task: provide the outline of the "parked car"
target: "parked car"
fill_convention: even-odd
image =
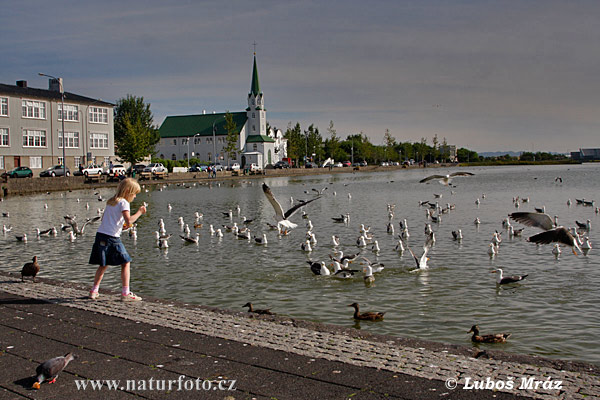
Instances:
[[[132,175],[132,171],[135,171],[136,174],[142,173],[146,165],[142,164],[136,164],[131,166],[127,169],[126,174],[131,176]]]
[[[99,165],[91,164],[83,168],[82,173],[85,176],[102,174],[103,168]]]
[[[113,168],[107,168],[105,172],[104,173],[109,176],[114,176],[125,175],[127,172],[126,168],[122,165],[120,164],[116,164],[111,167]]]
[[[344,166],[342,162],[336,162],[338,163],[334,163],[333,166],[333,167],[338,168],[340,168]]]
[[[198,172],[205,171],[207,167],[205,166],[207,165],[195,164],[189,168],[188,172]]]
[[[21,166],[13,169],[9,171],[4,172],[2,175],[4,177],[16,178],[27,177],[33,177],[33,173],[31,169],[29,167]]]
[[[317,164],[316,164],[312,162],[308,162],[305,164],[305,168],[318,168]]]
[[[366,167],[368,165],[366,161],[362,160],[364,161],[360,162],[360,166]]]
[[[290,166],[287,161],[286,161],[280,160],[282,161],[279,161],[274,164],[274,168],[277,169],[286,169],[290,168]]]
[[[380,166],[384,167],[388,167],[389,165],[389,163],[387,162],[382,162],[381,161]]]
[[[219,172],[223,171],[224,169],[224,168],[221,163],[217,163],[215,164],[210,164],[210,168],[213,169],[214,167],[216,171]]]
[[[249,171],[254,173],[262,171],[262,169],[259,165],[255,163],[251,163],[249,167]]]
[[[66,169],[66,173],[64,166],[60,165],[57,165],[50,167],[40,173],[40,177],[48,177],[63,176],[66,174],[67,177],[70,176],[70,171],[67,167]]]
[[[239,163],[233,163],[233,164],[227,167],[227,171],[238,171],[240,170],[240,166]]]
[[[163,172],[167,172],[167,170],[162,163],[152,163],[150,164],[144,168],[143,172],[159,173]]]
[[[350,167],[352,165],[350,161],[345,161],[341,164],[343,164],[343,167]]]

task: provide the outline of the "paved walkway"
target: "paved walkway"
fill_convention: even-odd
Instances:
[[[249,317],[247,313],[229,311],[151,299],[135,304],[117,302],[118,295],[102,291],[98,302],[87,299],[87,288],[74,284],[40,279],[23,283],[14,275],[0,274],[0,398],[40,398],[55,399],[88,398],[117,399],[133,397],[150,398],[261,399],[506,399],[518,396],[546,399],[600,399],[600,368],[594,365],[507,354],[490,350],[482,357],[475,359],[471,348],[369,334],[355,330],[278,317]],[[35,368],[41,361],[73,351],[77,357],[52,385],[44,384],[39,391],[30,390]],[[485,385],[487,378],[497,384],[496,390],[465,389],[464,385],[480,381]],[[510,382],[510,376],[515,388],[500,387],[499,381]],[[107,389],[114,379],[117,390]],[[547,382],[535,389],[535,381]],[[104,383],[102,390],[91,385]],[[84,392],[80,386],[85,383],[89,386]]]

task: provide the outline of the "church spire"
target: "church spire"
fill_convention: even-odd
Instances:
[[[260,89],[259,79],[258,74],[256,59],[256,54],[254,51],[254,61],[252,78],[250,94],[256,96],[257,96],[262,93]]]

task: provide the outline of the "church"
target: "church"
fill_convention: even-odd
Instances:
[[[159,129],[160,137],[156,154],[160,159],[183,160],[193,157],[205,162],[227,165],[238,163],[243,168],[247,165],[254,163],[264,168],[277,162],[287,157],[287,139],[284,139],[281,130],[266,129],[266,112],[264,95],[260,87],[256,58],[255,52],[250,91],[247,97],[247,107],[245,111],[235,112],[229,112],[232,116],[236,126],[236,134],[238,138],[236,156],[231,158],[224,150],[227,144],[226,113],[220,113],[172,116],[167,116]]]

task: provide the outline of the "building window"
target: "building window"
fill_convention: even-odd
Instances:
[[[0,97],[0,116],[8,116],[8,98],[2,97]]]
[[[160,159],[164,159],[164,154],[161,153],[160,155]]]
[[[89,144],[91,149],[108,149],[108,134],[104,133],[94,133],[90,134],[90,140]]]
[[[89,122],[92,123],[97,123],[108,124],[108,109],[104,108],[96,107],[89,107]]]
[[[258,149],[258,147],[256,143],[254,143],[253,146],[253,151],[257,151]]]
[[[0,156],[0,169],[4,169],[5,168],[4,163],[4,156]]]
[[[10,145],[9,140],[9,129],[7,128],[0,128],[0,147],[7,147]]]
[[[259,96],[257,99],[257,104],[260,105],[261,103],[261,99]]]
[[[64,157],[60,156],[58,158],[58,165],[63,165],[63,158]]]
[[[256,131],[255,125],[252,125],[252,130],[255,131]]]
[[[194,145],[201,143],[201,139],[199,138],[194,138]]]
[[[181,141],[182,146],[183,145],[186,145],[188,140],[187,138],[183,138]]]
[[[40,130],[23,130],[23,147],[46,147],[46,131]]]
[[[104,165],[108,166],[110,162],[110,157],[106,156],[104,158]]]
[[[255,114],[253,111],[252,116],[253,120],[255,118]]]
[[[46,103],[42,101],[22,100],[22,114],[23,118],[46,119]]]
[[[65,121],[77,122],[79,121],[78,112],[78,107],[77,105],[73,105],[65,104],[65,114],[66,116]],[[62,120],[62,103],[58,103],[58,121]]]
[[[29,167],[32,168],[42,168],[42,157],[40,156],[36,156],[34,157],[30,157],[30,163]]]
[[[171,158],[173,161],[177,160],[176,154],[173,153],[171,157]]]
[[[177,140],[175,139],[173,139],[173,145],[177,145]]]
[[[187,159],[188,155],[187,157],[187,153],[184,153],[183,155],[183,159]]]
[[[67,130],[66,135],[66,148],[79,148],[79,132],[68,132]],[[63,135],[61,131],[59,131],[58,143],[58,147],[61,148],[63,147]]]
[[[75,157],[74,158],[74,167],[78,169],[81,164],[81,157],[77,156]]]

